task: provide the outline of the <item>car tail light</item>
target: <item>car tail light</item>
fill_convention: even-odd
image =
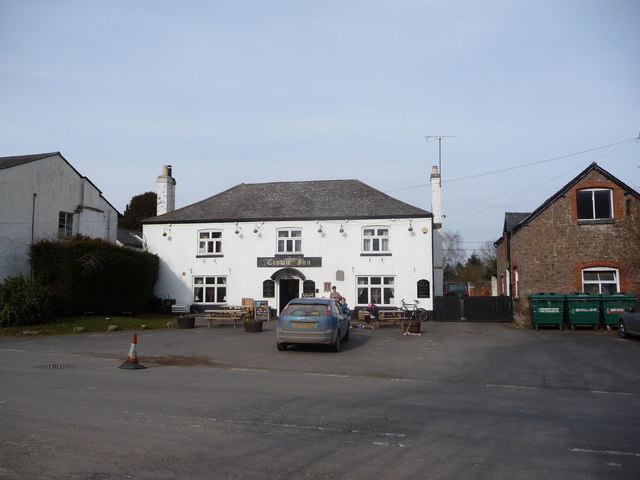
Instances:
[[[445,295],[448,294],[448,286],[445,286],[444,289],[444,293]]]
[[[329,304],[327,304],[327,311],[326,316],[329,317],[332,315],[331,305]]]

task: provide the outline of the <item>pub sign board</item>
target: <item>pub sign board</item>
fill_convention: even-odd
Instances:
[[[297,267],[295,268],[304,267],[322,267],[322,257],[293,257],[279,256],[277,257],[257,257],[257,267]]]

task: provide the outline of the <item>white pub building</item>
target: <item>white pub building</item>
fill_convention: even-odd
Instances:
[[[225,305],[240,305],[244,297],[267,301],[269,306],[279,311],[294,297],[328,297],[334,285],[352,309],[374,303],[381,308],[399,308],[403,299],[410,302],[418,299],[422,307],[432,312],[434,292],[442,292],[442,262],[433,258],[441,258],[440,215],[406,204],[356,180],[337,180],[241,184],[194,204],[175,210],[175,182],[169,165],[158,179],[158,216],[146,220],[142,226],[146,249],[160,257],[159,275],[154,291],[159,298],[172,299],[190,311],[197,312]],[[435,166],[432,178],[433,210],[440,209],[440,177]]]

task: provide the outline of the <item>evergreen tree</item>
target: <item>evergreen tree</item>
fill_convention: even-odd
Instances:
[[[146,219],[157,215],[157,194],[154,192],[147,192],[142,194],[134,196],[126,207],[122,218],[119,219],[119,227],[138,231],[142,231],[142,221]]]

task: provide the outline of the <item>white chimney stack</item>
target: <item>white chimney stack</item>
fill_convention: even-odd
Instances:
[[[175,189],[176,181],[172,176],[172,169],[171,165],[164,165],[162,169],[162,175],[157,178],[157,215],[161,215],[175,210]]]
[[[434,227],[434,229],[438,229],[442,227],[441,195],[441,176],[439,170],[437,166],[433,166],[432,169],[431,178],[432,208]]]

